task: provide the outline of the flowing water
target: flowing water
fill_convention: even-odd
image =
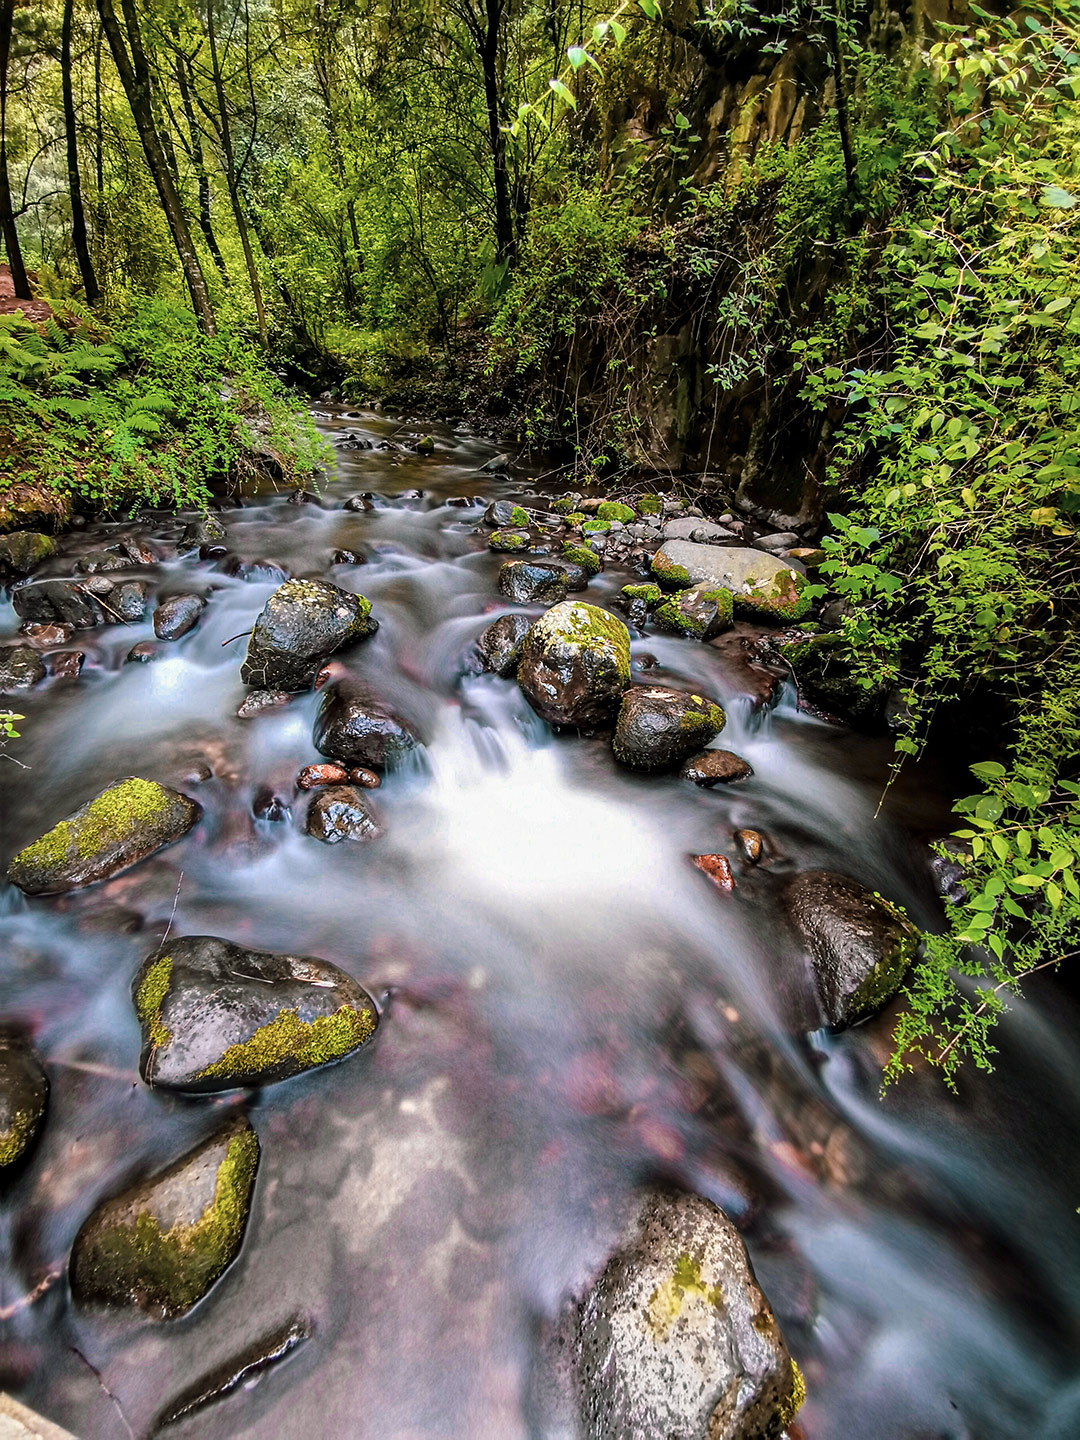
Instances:
[[[326,846],[304,836],[295,773],[311,761],[315,694],[246,722],[237,718],[243,638],[277,581],[269,570],[231,578],[218,561],[171,557],[146,571],[159,596],[193,589],[211,595],[198,628],[149,666],[121,663],[151,627],[115,625],[75,637],[89,655],[81,679],[18,696],[24,739],[2,761],[4,859],[116,777],[134,773],[177,783],[205,806],[204,820],[180,843],[104,885],[49,901],[0,890],[0,1010],[31,1028],[52,1080],[49,1116],[30,1165],[0,1201],[0,1384],[86,1440],[143,1435],[162,1406],[246,1345],[301,1314],[313,1332],[289,1357],[175,1427],[177,1436],[512,1439],[535,1434],[537,1329],[596,1260],[603,1218],[627,1191],[660,1176],[715,1199],[737,1222],[810,1391],[798,1424],[807,1440],[1080,1436],[1080,1157],[1076,1015],[1049,982],[1005,1022],[998,1074],[965,1080],[958,1100],[923,1073],[878,1100],[887,1020],[836,1037],[800,1034],[810,980],[780,921],[778,887],[795,869],[825,866],[851,875],[935,922],[927,839],[948,821],[943,788],[929,771],[912,771],[874,818],[888,759],[884,745],[800,714],[786,688],[770,709],[756,708],[732,648],[652,634],[634,637],[635,664],[724,701],[730,718],[722,742],[754,765],[753,778],[717,791],[618,770],[603,738],[554,737],[510,681],[468,673],[470,644],[503,605],[476,507],[447,506],[450,497],[535,494],[529,482],[479,473],[493,448],[443,428],[435,457],[344,450],[318,504],[267,495],[223,513],[232,552],[365,593],[381,624],[375,637],[338,658],[418,727],[424,763],[392,774],[372,798],[386,832],[376,844]],[[130,977],[170,924],[172,935],[210,933],[257,947],[319,955],[357,976],[388,1008],[376,1043],[345,1063],[245,1096],[186,1098],[150,1091],[140,1080]],[[189,1317],[169,1323],[73,1309],[64,1268],[74,1234],[96,1202],[132,1175],[167,1163],[243,1102],[263,1143],[253,1210],[241,1258]],[[731,832],[749,824],[771,839],[769,864],[736,867],[737,890],[725,895],[686,863],[688,852],[735,851]],[[69,536],[55,571],[121,532],[176,538],[181,524],[164,519]],[[329,436],[393,437],[400,427],[383,416],[323,418]],[[584,597],[604,605],[630,577],[609,566]],[[270,792],[292,809],[288,821],[256,818]],[[358,489],[377,495],[368,514],[339,508]],[[331,566],[340,546],[366,555],[364,566]],[[0,638],[18,625],[5,601]]]

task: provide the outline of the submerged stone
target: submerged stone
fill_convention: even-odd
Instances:
[[[0,1176],[26,1154],[43,1121],[48,1097],[48,1081],[40,1061],[26,1039],[16,1033],[0,1030]]]
[[[310,801],[305,824],[306,834],[325,843],[334,844],[344,840],[365,841],[377,838],[381,832],[380,826],[368,808],[361,790],[353,785],[341,783],[324,789]]]
[[[313,731],[313,739],[316,749],[329,759],[341,762],[347,766],[392,767],[402,762],[421,742],[409,726],[380,700],[362,687],[350,685],[331,685],[324,693]]]
[[[245,1231],[259,1158],[259,1142],[247,1119],[236,1115],[167,1169],[102,1203],[82,1226],[73,1246],[70,1268],[72,1293],[79,1304],[138,1308],[158,1319],[183,1315],[199,1302],[239,1253]]]
[[[135,977],[132,992],[143,1035],[141,1070],[147,1084],[184,1091],[205,1092],[272,1083],[344,1058],[372,1038],[379,1022],[375,1005],[365,990],[343,971],[323,960],[247,949],[215,936],[181,937],[146,958]]]
[[[759,1286],[739,1233],[716,1206],[699,1196],[653,1191],[646,1196],[597,1280],[579,1303],[567,1308],[551,1351],[554,1385],[575,1415],[566,1431],[599,1440],[778,1440],[802,1403],[806,1387],[785,1346],[777,1321]]]
[[[852,1024],[876,1012],[895,995],[916,952],[919,934],[900,910],[851,878],[823,870],[797,873],[785,886],[782,897],[789,918],[813,964],[818,991],[827,1025],[837,1028]]]
[[[311,687],[323,661],[346,644],[368,636],[377,629],[368,600],[325,581],[288,580],[270,596],[256,622],[241,671],[243,683],[262,689],[297,692]]]
[[[630,681],[630,637],[625,625],[606,611],[584,602],[566,601],[551,608],[530,627],[525,639],[517,679],[528,701],[541,717],[553,724],[590,727],[609,721]]]
[[[505,678],[514,674],[519,662],[525,637],[532,621],[526,616],[518,613],[511,613],[500,617],[489,625],[478,638],[476,645],[477,656],[482,670],[496,674]]]
[[[639,770],[654,771],[672,768],[718,735],[727,721],[721,706],[705,697],[660,686],[639,685],[629,688],[623,696],[618,715],[613,743],[614,756],[620,763]]]
[[[664,629],[702,640],[708,640],[732,626],[733,598],[729,589],[700,585],[680,591],[666,600],[654,611],[653,622]]]
[[[163,784],[137,777],[128,777],[112,784],[15,856],[8,865],[7,878],[27,894],[54,894],[85,886],[115,875],[183,836],[194,826],[203,811],[195,801]]]

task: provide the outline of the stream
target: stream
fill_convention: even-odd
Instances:
[[[511,680],[469,672],[471,644],[506,609],[480,518],[488,500],[559,493],[525,466],[501,476],[480,471],[498,451],[466,433],[435,427],[436,454],[344,448],[316,501],[265,492],[219,514],[245,570],[174,551],[184,520],[157,516],[70,533],[46,572],[66,576],[81,553],[133,532],[159,543],[165,559],[135,571],[159,598],[190,591],[210,596],[197,627],[149,665],[123,663],[133,644],[154,639],[150,620],[77,633],[70,645],[88,652],[82,675],[10,697],[24,737],[0,759],[4,860],[117,777],[135,774],[175,784],[202,804],[205,818],[185,839],[102,885],[35,900],[0,881],[0,1014],[27,1027],[51,1077],[49,1114],[30,1162],[0,1197],[0,1385],[83,1440],[144,1436],[161,1407],[250,1343],[301,1316],[311,1336],[280,1361],[169,1429],[178,1437],[522,1440],[543,1434],[535,1417],[537,1331],[590,1264],[594,1221],[628,1192],[658,1177],[713,1199],[737,1224],[809,1391],[793,1432],[811,1440],[1058,1440],[1080,1435],[1080,1024],[1068,994],[1045,978],[1002,1024],[997,1072],[963,1075],[958,1098],[923,1071],[878,1098],[891,1033],[888,1014],[838,1036],[799,1028],[808,967],[782,926],[777,889],[796,869],[834,869],[905,905],[918,924],[941,923],[927,846],[950,827],[947,776],[912,766],[877,811],[891,751],[887,740],[857,734],[799,711],[790,681],[763,707],[733,645],[631,630],[637,674],[716,697],[729,715],[720,743],[751,762],[752,778],[713,790],[618,768],[604,739],[552,733]],[[151,1090],[138,1079],[139,1034],[130,979],[167,930],[325,958],[358,979],[386,1009],[376,1042],[342,1063],[251,1093],[197,1098]],[[413,723],[425,748],[370,796],[384,830],[376,843],[324,845],[305,835],[296,772],[312,762],[316,693],[246,720],[237,718],[246,633],[281,578],[273,566],[366,595],[380,624],[375,637],[334,657]],[[137,1173],[167,1164],[243,1103],[263,1146],[251,1217],[240,1258],[189,1316],[168,1322],[73,1307],[65,1269],[73,1237],[95,1204]],[[318,420],[327,437],[398,441],[401,421],[334,410]],[[726,895],[686,861],[700,851],[730,854],[737,888]],[[635,576],[609,563],[582,598],[604,607]],[[767,864],[738,862],[731,833],[748,825],[769,838]],[[0,602],[0,641],[15,637],[19,622],[7,598]],[[358,490],[375,497],[367,513],[340,508]],[[331,563],[342,547],[367,557],[362,566]]]

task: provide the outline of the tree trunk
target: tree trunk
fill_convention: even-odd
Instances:
[[[130,56],[111,0],[97,0],[98,9],[109,45],[172,236],[191,296],[193,307],[201,329],[207,335],[215,335],[216,325],[212,305],[188,225],[153,118],[149,70],[142,44],[133,0],[121,0],[131,52]]]
[[[18,238],[7,166],[6,127],[8,64],[13,23],[14,0],[0,0],[0,229],[6,250],[16,298],[30,300],[32,296]]]
[[[193,106],[184,57],[178,55],[176,61],[176,76],[185,118],[189,132],[192,160],[197,176],[199,204],[199,225],[212,258],[225,283],[229,284],[229,277],[212,224],[210,180],[205,165],[201,136]]]
[[[87,304],[93,307],[99,300],[99,289],[89,250],[79,167],[72,79],[72,36],[74,0],[65,0],[62,23],[61,46],[61,67],[62,93],[66,138],[66,153],[72,224],[72,240]]]
[[[516,246],[509,178],[506,161],[505,138],[501,125],[498,66],[499,33],[502,15],[502,0],[486,0],[486,30],[480,50],[480,59],[483,73],[489,140],[492,155],[495,208],[495,233],[498,261],[512,266],[516,255]]]
[[[222,146],[226,168],[226,180],[234,217],[242,248],[256,309],[260,343],[264,348],[269,344],[263,296],[251,246],[249,229],[240,196],[225,92],[218,57],[213,16],[213,0],[207,0],[207,31],[210,49],[212,73],[220,120]]]

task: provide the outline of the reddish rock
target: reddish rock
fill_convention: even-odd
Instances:
[[[729,860],[725,856],[718,854],[704,854],[692,856],[690,861],[721,889],[725,891],[731,891],[736,887]]]
[[[349,771],[348,777],[351,782],[363,788],[373,789],[381,787],[381,777],[372,770],[357,766]]]
[[[85,661],[85,653],[78,651],[61,651],[52,654],[49,658],[49,670],[54,678],[74,678],[79,675]]]
[[[307,765],[296,776],[296,786],[302,790],[312,790],[323,786],[344,784],[349,778],[348,773],[343,767],[330,763]]]
[[[74,633],[74,627],[61,623],[44,623],[26,622],[20,627],[29,644],[39,651],[68,643]]]
[[[713,749],[700,752],[690,757],[683,765],[680,771],[681,778],[692,781],[700,786],[709,787],[742,779],[753,774],[753,769],[747,762],[733,752],[721,749]]]

